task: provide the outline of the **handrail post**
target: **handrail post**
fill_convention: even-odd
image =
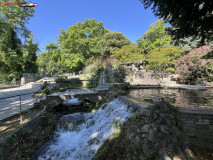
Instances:
[[[21,108],[21,95],[19,96],[20,100],[20,113],[22,109]]]

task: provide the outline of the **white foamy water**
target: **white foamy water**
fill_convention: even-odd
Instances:
[[[67,115],[62,117],[59,123],[58,128],[54,137],[54,139],[46,149],[45,148],[46,152],[37,159],[41,160],[88,160],[92,159],[92,158],[103,143],[103,142],[115,132],[115,124],[118,125],[126,121],[132,114],[130,110],[128,109],[127,105],[123,104],[117,99],[115,99],[107,104],[104,109],[100,109],[93,113],[78,113]]]

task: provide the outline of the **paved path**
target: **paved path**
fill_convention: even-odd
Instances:
[[[5,89],[0,90],[0,121],[1,120],[16,114],[20,112],[20,98],[19,96],[5,99],[1,99],[2,98],[14,96],[22,94],[25,94],[35,92],[40,89],[40,85],[42,84],[36,83],[31,83],[17,88]],[[31,108],[32,108],[34,103],[35,103],[36,99],[32,97],[32,94],[28,94],[28,95],[21,96],[22,105],[21,109],[24,110]]]

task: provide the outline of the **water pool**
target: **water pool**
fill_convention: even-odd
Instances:
[[[161,97],[165,100],[174,105],[179,107],[190,108],[208,108],[213,109],[213,89],[202,90],[198,90],[180,89],[156,89],[150,88],[152,89],[134,89],[130,91],[130,96],[133,97],[147,101],[149,101],[157,97]]]

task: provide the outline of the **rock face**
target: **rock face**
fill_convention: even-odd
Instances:
[[[148,108],[147,107],[139,109],[138,113],[140,114],[141,118],[145,120],[146,123],[141,127],[140,131],[142,142],[141,140],[143,153],[141,153],[140,159],[148,159],[155,154],[158,156],[152,157],[154,159],[166,160],[170,160],[174,159],[172,155],[181,155],[180,159],[184,159],[188,157],[192,158],[194,156],[193,152],[186,146],[190,146],[189,141],[187,135],[183,132],[181,130],[178,125],[179,118],[178,117],[178,111],[174,109],[175,108],[168,103],[164,101],[160,101],[158,102],[154,102],[156,103]],[[131,106],[134,107],[134,105]],[[139,108],[138,105],[137,108]]]

